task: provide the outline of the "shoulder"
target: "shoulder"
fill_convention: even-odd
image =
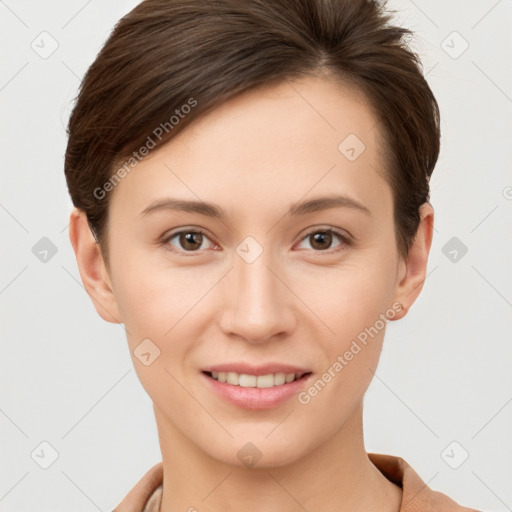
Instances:
[[[447,512],[480,512],[475,509],[466,507],[459,504],[446,495],[429,487],[403,458],[385,454],[367,453],[370,460],[384,476],[401,487],[403,493],[401,506],[399,512],[422,512],[426,511]]]
[[[150,468],[138,482],[134,486],[112,512],[158,512],[161,498],[163,477],[163,464],[160,462]]]

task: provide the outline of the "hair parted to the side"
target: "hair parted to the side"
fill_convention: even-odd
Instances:
[[[438,103],[423,75],[420,59],[407,45],[411,30],[391,24],[392,14],[383,2],[362,0],[145,0],[119,21],[83,79],[68,126],[68,143],[65,158],[65,175],[73,204],[85,212],[91,229],[108,260],[106,232],[110,187],[106,187],[120,165],[151,140],[154,147],[165,143],[200,116],[238,94],[258,86],[306,76],[331,76],[365,94],[383,129],[386,177],[393,191],[396,239],[399,255],[406,257],[419,224],[419,206],[429,199],[429,180],[437,161],[440,147],[440,124]]]

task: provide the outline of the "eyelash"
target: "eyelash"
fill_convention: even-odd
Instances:
[[[340,245],[334,249],[316,250],[312,249],[315,253],[331,254],[340,252],[350,245],[351,241],[346,235],[332,228],[317,228],[310,231],[303,236],[300,241],[301,242],[314,234],[318,233],[327,234],[325,233],[337,235],[341,241]],[[161,244],[166,246],[167,249],[174,253],[187,256],[194,256],[201,251],[189,251],[179,250],[170,245],[169,242],[178,235],[185,233],[201,234],[209,239],[208,233],[200,228],[195,228],[191,229],[184,229],[172,233],[162,239]]]

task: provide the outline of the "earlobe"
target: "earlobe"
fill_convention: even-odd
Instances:
[[[421,292],[426,277],[427,263],[432,241],[433,232],[434,210],[429,202],[425,202],[420,208],[420,220],[416,234],[408,254],[406,261],[401,260],[399,265],[401,269],[397,275],[399,276],[399,281],[396,286],[396,290],[394,300],[402,304],[402,309],[394,318],[394,321],[404,317]]]
[[[85,288],[94,305],[97,312],[105,321],[113,323],[121,323],[119,311],[112,287],[100,248],[93,235],[89,226],[85,213],[75,207],[70,215],[69,232],[69,236],[76,258],[81,278]]]

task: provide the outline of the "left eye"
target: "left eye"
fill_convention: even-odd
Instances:
[[[324,230],[316,230],[309,233],[302,240],[312,240],[311,244],[313,248],[319,251],[324,251],[329,249],[331,244],[333,240],[333,235],[341,240],[341,243],[334,247],[344,246],[348,241],[346,237],[340,233],[334,231],[329,229]]]

